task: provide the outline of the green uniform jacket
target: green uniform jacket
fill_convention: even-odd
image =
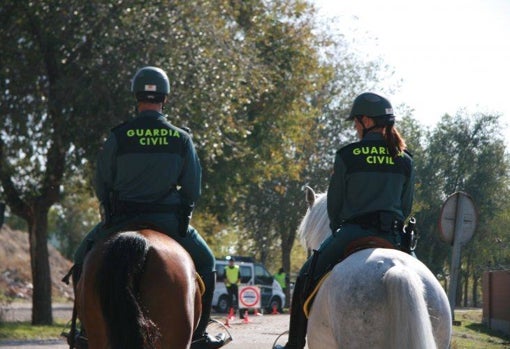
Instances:
[[[411,213],[414,191],[414,177],[413,160],[409,153],[405,152],[394,158],[389,155],[383,136],[379,133],[368,133],[361,141],[350,144],[337,151],[335,159],[334,168],[327,194],[327,208],[332,230],[336,231],[344,221],[368,213],[382,211],[393,212],[395,216],[403,220]]]
[[[98,157],[95,187],[99,200],[104,203],[108,201],[108,190],[116,191],[119,200],[134,202],[168,204],[193,204],[201,194],[201,167],[200,162],[189,134],[167,122],[163,114],[153,111],[144,111],[131,121],[120,125],[113,129],[105,143]]]

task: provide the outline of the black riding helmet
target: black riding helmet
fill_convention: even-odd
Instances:
[[[169,80],[166,73],[160,68],[151,66],[147,66],[138,70],[132,79],[131,90],[135,95],[137,100],[152,103],[160,103],[164,101],[165,96],[169,94],[170,88]]]
[[[370,92],[365,92],[356,97],[354,101],[349,115],[346,120],[352,120],[355,118],[365,116],[373,118],[377,126],[390,126],[394,124],[395,118],[391,103],[385,98],[377,94]]]

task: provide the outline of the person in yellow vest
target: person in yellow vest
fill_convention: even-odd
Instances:
[[[286,291],[286,287],[288,283],[288,277],[284,270],[284,268],[280,268],[278,272],[273,275],[275,279],[280,285],[284,293]]]
[[[279,269],[278,273],[275,273],[273,276],[274,278],[278,283],[281,287],[283,292],[286,296],[286,299],[290,298],[289,297],[289,295],[287,293],[287,286],[289,283],[289,278],[287,274],[287,272],[286,274],[283,267]],[[282,306],[286,306],[286,304],[282,305]]]
[[[239,265],[235,264],[235,259],[231,256],[227,256],[226,258],[228,261],[228,266],[225,267],[224,272],[224,281],[230,300],[230,307],[233,307],[236,312],[238,308],[238,286],[241,280],[240,273],[240,269]]]

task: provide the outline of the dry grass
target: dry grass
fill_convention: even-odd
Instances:
[[[23,301],[30,302],[33,288],[31,275],[28,233],[11,229],[4,224],[0,231],[0,301],[6,302],[15,300],[16,302]],[[70,300],[73,294],[72,287],[64,284],[61,280],[71,266],[71,262],[67,260],[52,246],[48,245],[52,283],[52,296],[54,301],[66,301]]]
[[[454,326],[454,332],[452,342],[451,349],[510,349],[510,336],[504,334],[498,331],[491,330],[482,323],[482,309],[459,309],[455,311],[455,320],[460,321],[460,326]]]

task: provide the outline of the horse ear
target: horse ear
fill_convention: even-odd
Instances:
[[[316,195],[314,191],[311,187],[307,186],[305,186],[305,195],[306,201],[309,207],[313,206],[313,205],[315,201]]]

